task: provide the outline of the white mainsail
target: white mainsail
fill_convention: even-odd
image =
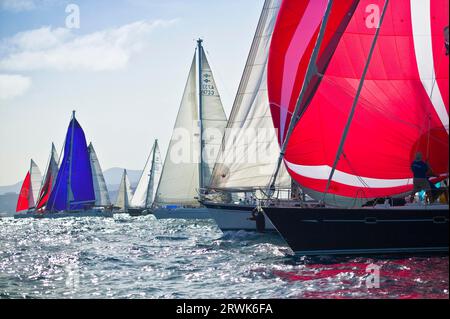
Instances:
[[[103,207],[110,206],[111,202],[102,170],[99,161],[92,143],[89,144],[88,150],[90,158],[92,175],[93,177],[93,183],[96,202],[95,203],[96,206]]]
[[[210,65],[199,40],[199,46],[192,63],[173,133],[167,153],[161,177],[155,197],[155,205],[179,205],[200,206],[196,198],[200,189],[205,186],[209,185],[212,171],[227,121]],[[197,86],[197,57],[201,62],[199,82]],[[200,180],[200,169],[203,174]],[[200,134],[200,127],[203,134]],[[199,141],[202,136],[203,141]],[[199,110],[201,107],[201,115]]]
[[[42,175],[38,167],[35,162],[31,160],[30,168],[31,188],[29,194],[29,207],[35,207],[39,197],[39,193],[42,181]]]
[[[264,6],[237,94],[227,126],[227,134],[223,140],[219,155],[212,176],[211,188],[222,189],[250,190],[267,187],[275,171],[280,150],[272,120],[267,93],[267,66],[270,43],[278,12],[281,4],[281,0],[266,0]],[[281,188],[290,188],[292,182],[283,164],[278,177],[276,187]]]
[[[146,208],[151,207],[152,204],[155,197],[156,187],[154,187],[158,184],[161,173],[161,169],[162,163],[161,156],[157,140],[156,140],[149,156],[136,189],[131,202],[131,207]]]
[[[115,206],[119,208],[123,211],[127,211],[127,210],[130,206],[130,201],[132,197],[132,193],[131,186],[126,170],[124,170],[120,185],[116,203]]]
[[[171,139],[166,156],[161,177],[156,195],[155,203],[159,205],[169,204],[188,205],[198,205],[198,203],[194,198],[197,194],[197,190],[199,183],[199,166],[198,162],[199,146],[198,110],[197,105],[197,92],[196,81],[197,77],[196,66],[196,60],[194,56],[187,82]]]

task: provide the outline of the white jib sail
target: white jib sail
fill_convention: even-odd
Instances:
[[[93,177],[93,183],[96,202],[95,203],[96,206],[104,207],[112,205],[111,203],[109,195],[104,177],[99,161],[92,143],[91,143],[88,148],[90,158],[92,175]]]
[[[126,211],[130,206],[130,201],[132,197],[132,193],[131,186],[126,170],[124,170],[124,171],[119,188],[116,204],[115,206],[119,208],[124,211]]]
[[[194,198],[198,195],[199,181],[199,152],[200,148],[198,118],[196,74],[196,60],[194,55],[187,82],[166,156],[160,181],[156,192],[155,205],[190,205],[199,206],[198,201]]]
[[[267,66],[270,43],[273,31],[280,6],[282,0],[266,0],[263,9],[242,78],[227,126],[227,133],[223,140],[222,144],[213,173],[211,188],[245,190],[263,188],[267,187],[276,168],[280,150],[272,120],[267,93]],[[280,188],[290,188],[292,182],[283,164],[278,177],[276,186]]]
[[[29,193],[29,207],[35,207],[37,200],[38,202],[39,193],[42,181],[42,175],[38,167],[35,162],[31,159],[30,169],[31,185],[31,189]]]
[[[162,164],[161,157],[157,141],[155,141],[154,145],[148,158],[135,192],[131,201],[131,206],[141,208],[147,208],[152,206],[156,189],[155,185],[156,186],[159,180],[159,176],[161,175],[161,168]]]
[[[202,105],[202,112],[201,116],[203,131],[202,173],[203,175],[203,187],[207,187],[210,185],[211,181],[212,172],[218,156],[224,133],[227,123],[227,119],[220,96],[211,68],[204,51],[202,48],[201,53],[202,66],[200,83],[201,87]]]

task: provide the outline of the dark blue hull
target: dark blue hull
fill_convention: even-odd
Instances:
[[[269,207],[264,208],[265,213],[294,252],[303,255],[352,255],[406,253],[448,253],[449,239],[449,210],[446,206],[439,208],[406,208],[376,209],[372,208],[356,209],[309,208],[291,208]]]

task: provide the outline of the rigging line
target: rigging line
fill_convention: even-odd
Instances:
[[[367,59],[365,67],[362,74],[360,83],[353,102],[347,121],[347,123],[344,129],[332,169],[324,192],[323,199],[324,200],[329,189],[338,163],[342,154],[345,143],[350,127],[352,121],[356,110],[356,107],[364,85],[366,76],[368,72],[370,64],[380,32],[383,21],[389,4],[389,0],[385,0],[385,2],[379,24],[372,42],[371,48]]]

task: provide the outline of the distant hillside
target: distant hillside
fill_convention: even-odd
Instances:
[[[21,185],[22,185],[22,181],[21,181],[16,184],[7,186],[0,186],[0,195],[3,195],[9,193],[17,193],[17,195],[20,191]]]
[[[18,194],[14,193],[6,193],[8,194],[4,194],[0,195],[0,215],[12,216],[15,212],[18,196]]]
[[[120,184],[123,172],[123,168],[110,168],[112,169],[105,170],[103,174],[104,174],[105,180],[107,185],[109,190],[113,190],[118,188]],[[128,177],[132,185],[137,185],[138,182],[142,173],[142,171],[136,170],[127,170]],[[109,189],[110,185],[112,189]],[[116,185],[115,187],[113,186]]]

